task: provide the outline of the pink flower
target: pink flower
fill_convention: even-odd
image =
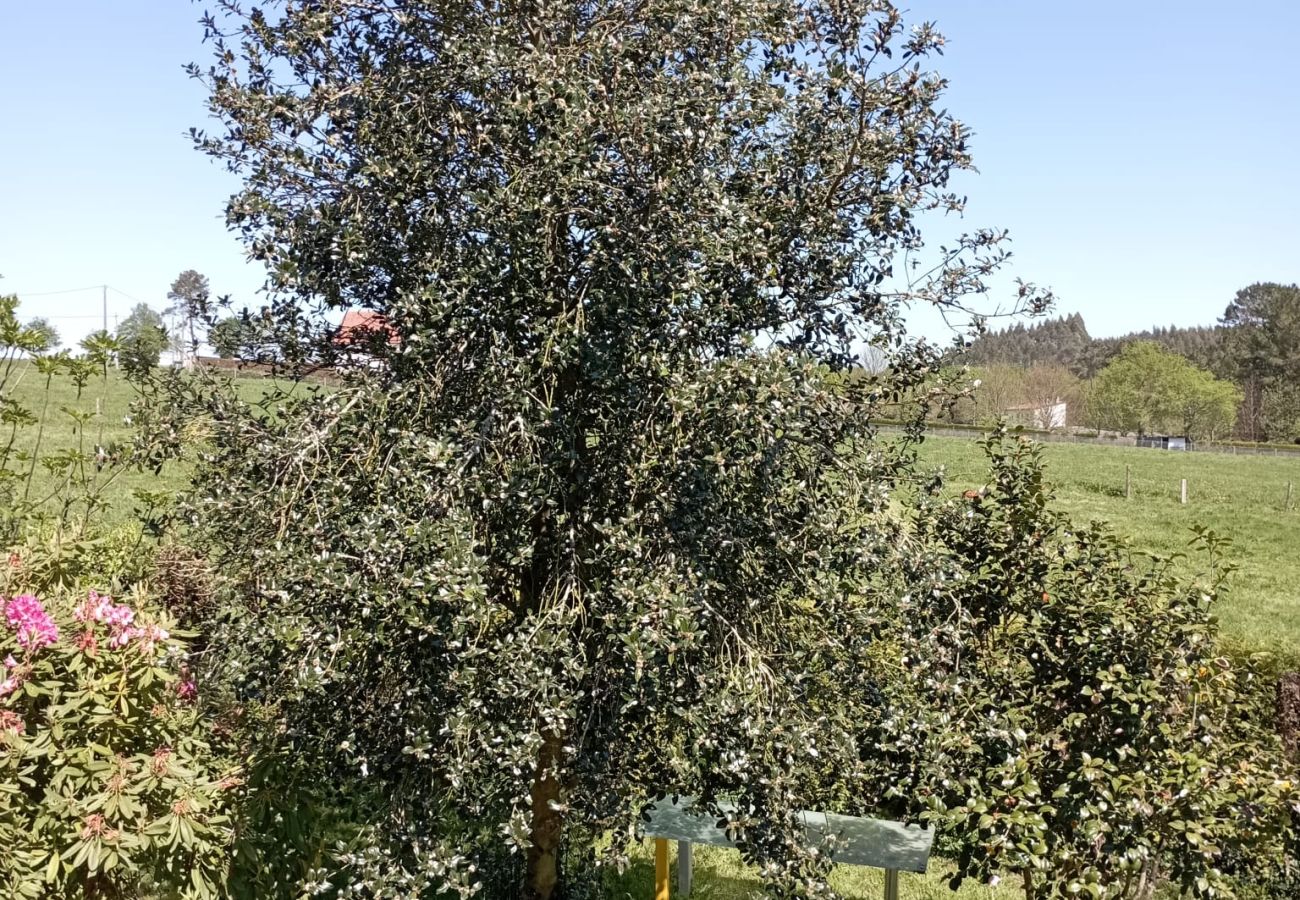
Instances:
[[[176,690],[178,698],[187,701],[193,701],[197,696],[197,688],[195,682],[191,679],[186,679],[178,683]]]
[[[22,733],[25,729],[25,724],[22,718],[18,714],[8,710],[0,710],[0,733],[7,731],[17,734]]]
[[[5,615],[8,625],[15,630],[18,644],[25,649],[34,650],[56,642],[58,638],[58,628],[45,611],[40,601],[32,595],[21,595],[9,600],[5,606]]]
[[[109,640],[110,647],[116,648],[120,648],[124,647],[143,633],[141,630],[133,627],[116,628]]]
[[[0,683],[0,699],[12,693],[20,686],[21,682],[17,675],[4,678]],[[18,665],[12,654],[6,656],[3,662],[6,673],[10,670],[16,669]]]
[[[134,619],[134,612],[128,607],[124,605],[110,605],[107,613],[104,617],[104,621],[114,628],[125,628],[131,625]]]
[[[80,622],[99,622],[104,620],[113,608],[112,599],[91,589],[86,600],[74,611],[74,618]]]
[[[142,629],[138,629],[142,649],[147,653],[152,651],[157,643],[165,641],[169,638],[169,633],[164,629],[155,624],[150,624]]]

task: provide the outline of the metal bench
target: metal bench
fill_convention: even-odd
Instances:
[[[890,821],[803,810],[802,817],[810,844],[819,844],[832,834],[840,840],[833,857],[836,863],[885,869],[884,900],[897,900],[899,871],[925,873],[934,836],[934,830]],[[649,821],[644,827],[645,836],[655,838],[656,900],[669,900],[668,840],[678,841],[678,893],[684,897],[690,894],[692,879],[692,843],[734,848],[734,843],[712,817],[691,812],[692,798],[681,798],[677,802],[667,799],[658,802],[649,812]],[[722,803],[724,813],[735,808]]]

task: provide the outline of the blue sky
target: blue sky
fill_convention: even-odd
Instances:
[[[1060,312],[1082,312],[1093,334],[1115,334],[1156,324],[1202,324],[1215,320],[1237,289],[1257,280],[1300,281],[1300,4],[1290,0],[1245,0],[1231,5],[1185,0],[1071,3],[1048,0],[918,0],[910,6],[912,19],[936,19],[951,43],[934,66],[952,79],[947,106],[974,129],[977,175],[963,176],[955,187],[970,197],[965,225],[1009,227],[1015,242],[1013,273],[1057,291]],[[0,3],[0,292],[20,294],[23,316],[51,315],[67,339],[99,327],[100,289],[40,296],[45,292],[108,284],[109,320],[125,314],[137,299],[162,309],[169,282],[184,268],[208,274],[215,292],[254,302],[262,277],[221,222],[222,202],[236,187],[233,177],[190,148],[186,129],[205,125],[202,87],[184,76],[183,63],[204,60],[198,6],[184,0],[67,0],[57,3]]]

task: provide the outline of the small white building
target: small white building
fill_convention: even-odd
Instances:
[[[1007,418],[1024,425],[1045,430],[1064,429],[1068,423],[1068,402],[1059,398],[1051,402],[1010,405],[1005,411]]]

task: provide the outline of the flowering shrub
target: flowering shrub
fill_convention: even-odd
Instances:
[[[4,620],[0,631],[0,837],[0,879],[9,897],[142,896],[165,884],[164,895],[215,896],[230,834],[222,796],[237,780],[217,774],[194,707],[197,687],[187,673],[184,645],[134,597],[129,605],[93,591],[79,597],[19,595],[0,600]]]

